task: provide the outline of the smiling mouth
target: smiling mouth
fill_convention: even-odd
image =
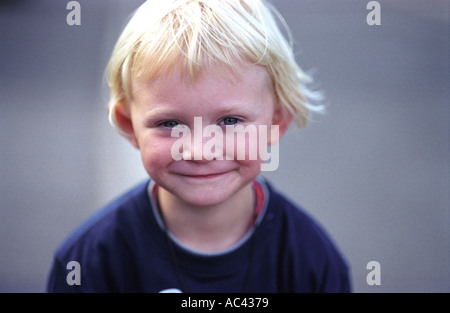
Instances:
[[[218,177],[223,175],[229,172],[220,172],[222,173],[204,174],[199,175],[195,174],[180,174],[181,176],[189,178],[200,179],[206,179]]]

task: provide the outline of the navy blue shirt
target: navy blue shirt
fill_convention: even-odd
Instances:
[[[290,202],[262,178],[257,178],[264,191],[264,204],[255,226],[240,242],[226,251],[207,254],[190,249],[170,235],[170,245],[151,193],[151,182],[147,181],[137,186],[92,216],[70,235],[56,251],[47,286],[47,292],[148,292],[152,293],[173,291],[190,292],[221,292],[230,293],[241,292],[246,283],[246,292],[351,292],[351,286],[347,264],[336,247],[322,228],[301,209]],[[177,272],[170,246],[174,248],[179,270]],[[72,261],[77,261],[80,267],[67,266]],[[181,275],[184,285],[179,282]]]

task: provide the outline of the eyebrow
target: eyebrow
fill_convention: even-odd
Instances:
[[[176,108],[160,105],[156,107],[151,109],[150,110],[145,112],[143,117],[142,119],[145,124],[151,124],[158,121],[166,119],[179,119],[180,116],[181,118],[182,113],[179,109],[177,110]]]
[[[182,111],[176,106],[169,106],[159,105],[144,114],[143,120],[146,125],[151,124],[157,122],[161,120],[170,119],[185,120],[187,116],[191,119],[191,117],[202,116],[202,114],[191,116],[190,112],[186,112]],[[246,105],[241,102],[236,102],[231,104],[221,105],[220,107],[213,111],[213,114],[219,117],[230,116],[234,115],[239,116],[249,116],[254,114],[256,110],[250,109]]]

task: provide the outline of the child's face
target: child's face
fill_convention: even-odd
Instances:
[[[253,65],[245,64],[237,67],[241,76],[237,77],[221,67],[210,67],[203,70],[197,80],[190,79],[188,75],[182,75],[181,68],[177,67],[166,75],[160,75],[150,80],[137,77],[133,80],[133,98],[129,112],[135,144],[140,151],[144,167],[151,178],[159,185],[183,202],[198,206],[206,206],[220,204],[238,194],[237,192],[249,184],[260,172],[262,162],[259,158],[255,160],[240,160],[235,159],[211,160],[174,160],[171,151],[172,147],[179,137],[171,137],[172,126],[181,125],[189,127],[192,134],[199,130],[194,130],[194,117],[201,117],[203,130],[207,125],[219,125],[225,133],[226,125],[266,125],[271,125],[274,117],[275,99],[267,73],[263,68]],[[208,140],[212,137],[203,137],[203,146]]]

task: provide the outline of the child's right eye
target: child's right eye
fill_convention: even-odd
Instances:
[[[176,121],[170,120],[169,121],[165,121],[162,123],[160,124],[163,126],[169,128],[173,128],[179,125],[180,124]]]

